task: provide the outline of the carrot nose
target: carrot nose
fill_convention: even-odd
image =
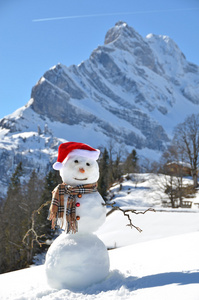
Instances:
[[[83,173],[86,171],[82,168],[79,168],[79,170],[82,174]]]

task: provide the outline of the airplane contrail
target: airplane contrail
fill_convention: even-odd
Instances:
[[[55,17],[39,19],[34,19],[31,21],[36,22],[53,21],[58,20],[69,19],[84,18],[101,17],[123,15],[143,14],[152,13],[172,12],[185,11],[198,10],[199,8],[199,7],[194,7],[196,8],[182,8],[176,9],[158,10],[139,11],[132,12],[108,13],[97,14],[79,15],[67,16],[59,17]]]

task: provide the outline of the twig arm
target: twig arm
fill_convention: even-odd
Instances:
[[[143,230],[133,224],[130,216],[129,212],[136,214],[144,214],[149,211],[151,211],[155,212],[155,209],[151,208],[149,208],[146,210],[142,212],[143,211],[138,211],[134,209],[126,209],[126,210],[119,207],[120,206],[115,206],[116,203],[114,202],[112,203],[107,203],[102,205],[107,206],[111,206],[112,208],[107,214],[107,216],[111,214],[113,212],[117,210],[121,211],[123,214],[123,215],[127,217],[129,222],[126,226],[130,226],[131,228],[135,228],[137,230],[141,233],[142,231]]]

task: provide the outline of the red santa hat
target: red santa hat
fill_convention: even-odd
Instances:
[[[86,157],[91,159],[96,160],[98,159],[100,154],[100,150],[96,149],[93,148],[88,145],[83,143],[71,142],[66,142],[68,143],[63,143],[59,146],[58,150],[58,154],[57,163],[56,161],[53,165],[53,168],[56,170],[60,170],[68,159],[68,158],[72,156],[77,156],[75,155]]]

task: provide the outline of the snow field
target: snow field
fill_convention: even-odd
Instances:
[[[87,288],[81,288],[75,292],[68,289],[54,289],[49,286],[46,279],[44,265],[38,266],[33,266],[30,268],[0,275],[0,299],[5,300],[68,300],[72,299],[85,300],[92,300],[97,299],[104,300],[108,299],[113,300],[144,300],[148,299],[157,300],[199,300],[199,261],[198,257],[199,249],[199,209],[163,209],[159,204],[153,206],[157,212],[148,212],[142,215],[131,214],[133,224],[140,227],[143,231],[141,233],[127,226],[128,221],[119,210],[114,212],[107,217],[105,222],[96,233],[99,239],[101,239],[107,247],[114,247],[116,244],[116,249],[108,251],[110,262],[110,271],[108,277],[104,280]],[[125,183],[123,190],[119,193],[116,186],[115,199],[116,203],[122,203],[123,208],[131,207],[143,211],[147,208],[152,206],[153,200],[152,196],[155,192],[154,186],[150,182],[152,175],[147,174],[145,182],[138,183],[136,189],[131,181]],[[198,202],[198,195],[196,195],[195,202]],[[133,200],[137,199],[133,205]],[[141,205],[145,203],[144,207]]]
[[[197,258],[199,249],[199,232],[184,234],[178,236],[159,239],[124,247],[109,251],[111,270],[108,278],[100,283],[91,286],[81,291],[75,293],[66,289],[57,290],[49,287],[46,281],[44,266],[38,266],[27,269],[4,274],[0,276],[1,293],[1,299],[24,300],[42,299],[44,300],[51,299],[55,300],[76,299],[115,299],[152,299],[156,300],[177,299],[185,300],[189,299],[194,300],[199,300],[199,262]]]

